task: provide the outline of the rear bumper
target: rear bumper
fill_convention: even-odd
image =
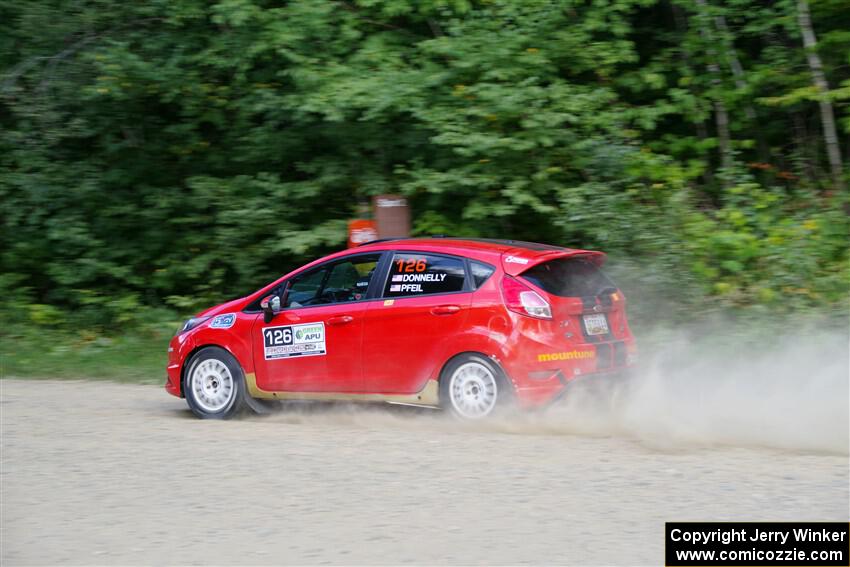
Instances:
[[[511,356],[503,361],[503,367],[513,383],[516,399],[520,407],[527,408],[541,407],[551,403],[567,393],[572,383],[578,380],[585,382],[615,380],[620,379],[615,377],[625,375],[635,365],[637,356],[634,338],[629,337],[624,339],[606,342],[573,344],[567,347],[560,345],[554,347],[537,343],[519,350],[519,356]]]
[[[625,367],[608,371],[596,372],[568,378],[562,373],[557,373],[552,380],[540,385],[515,387],[515,397],[520,407],[524,409],[532,409],[544,407],[555,403],[569,393],[577,383],[587,384],[589,383],[608,384],[628,382],[631,372],[629,367]]]
[[[558,373],[553,380],[539,386],[515,387],[515,397],[520,407],[524,409],[542,408],[557,402],[565,396],[578,384],[586,385],[591,383],[606,386],[625,383],[629,381],[631,374],[631,368],[625,367],[612,370],[596,372],[568,378],[563,373]]]

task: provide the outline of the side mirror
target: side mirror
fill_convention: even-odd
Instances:
[[[271,295],[262,299],[260,305],[264,314],[264,321],[266,324],[270,323],[281,310],[281,306],[280,297],[276,295]]]

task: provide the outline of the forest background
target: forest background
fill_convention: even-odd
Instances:
[[[625,291],[637,337],[660,342],[682,326],[714,321],[713,339],[758,340],[799,325],[846,330],[849,300],[847,163],[850,159],[850,4],[845,0],[619,0],[559,1],[371,0],[290,2],[250,0],[0,1],[0,295],[2,375],[85,376],[159,381],[163,375],[165,343],[183,318],[206,306],[253,291],[291,269],[345,245],[347,224],[375,194],[400,193],[410,198],[415,233],[523,239],[607,251],[611,273]]]

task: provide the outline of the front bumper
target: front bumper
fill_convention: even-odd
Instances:
[[[169,345],[168,352],[168,365],[166,371],[165,389],[168,393],[177,397],[183,397],[181,383],[182,379],[180,349],[183,341],[177,336],[172,339]]]
[[[180,385],[180,370],[178,366],[176,369],[176,373],[171,370],[173,369],[169,366],[166,377],[165,390],[170,394],[177,397],[183,397]]]

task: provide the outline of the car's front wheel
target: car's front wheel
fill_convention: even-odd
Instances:
[[[247,405],[246,401],[247,395],[242,369],[237,360],[227,351],[218,347],[206,347],[195,354],[188,363],[184,378],[184,393],[188,406],[198,417],[213,419],[227,419],[243,411]]]
[[[476,354],[463,354],[454,359],[446,366],[441,377],[441,405],[457,417],[470,420],[481,419],[490,415],[505,401],[509,393],[503,373],[494,363],[484,356]]]

